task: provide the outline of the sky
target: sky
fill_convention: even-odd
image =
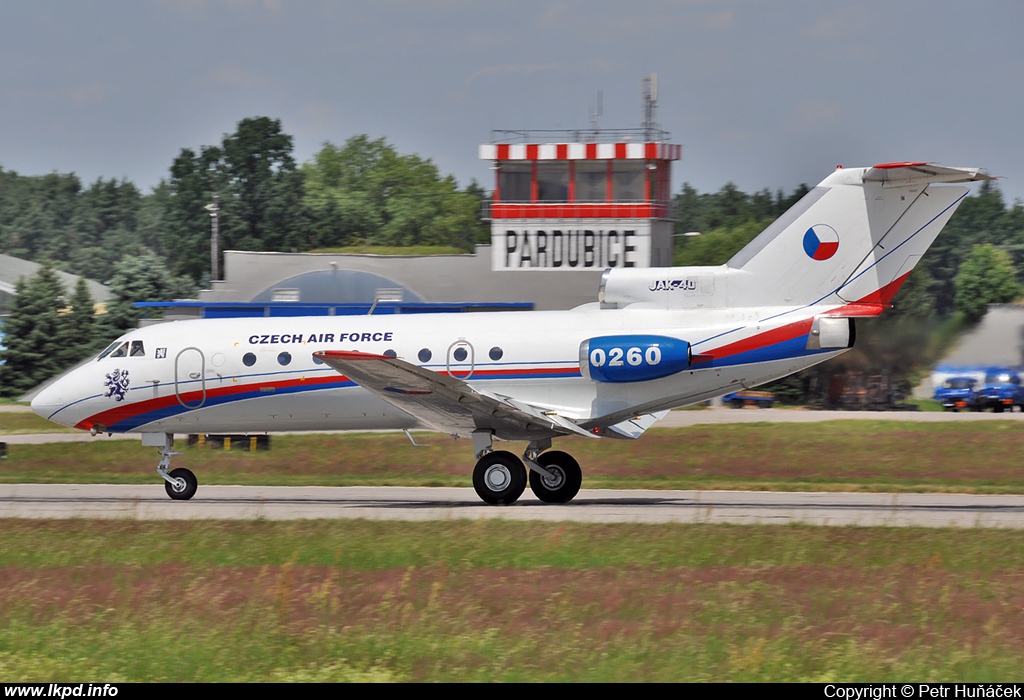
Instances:
[[[799,1],[658,0],[594,1],[383,0],[360,2],[327,0],[6,0],[0,4],[0,167],[26,175],[74,172],[87,184],[98,179],[127,178],[145,191],[158,184],[182,149],[217,144],[245,117],[266,116],[281,120],[284,132],[294,137],[296,161],[307,162],[326,141],[340,145],[356,134],[385,139],[401,153],[417,153],[466,185],[473,179],[492,189],[491,163],[478,159],[478,145],[491,142],[494,129],[583,129],[589,127],[599,91],[603,94],[602,129],[639,127],[641,120],[641,80],[651,72],[659,76],[657,121],[684,150],[673,172],[673,193],[686,182],[706,193],[731,182],[748,192],[816,184],[834,168],[913,160],[981,167],[996,177],[1008,203],[1024,196],[1024,3],[1017,0]]]

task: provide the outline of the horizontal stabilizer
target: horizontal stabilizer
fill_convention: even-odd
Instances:
[[[900,187],[938,183],[961,183],[997,179],[991,176],[981,173],[979,168],[966,168],[946,167],[920,162],[902,162],[896,163],[880,164],[866,170],[862,180],[866,182],[882,182],[884,187]]]

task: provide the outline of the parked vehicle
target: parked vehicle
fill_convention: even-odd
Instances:
[[[769,408],[773,405],[775,398],[773,392],[750,390],[743,390],[727,394],[721,398],[723,403],[730,405],[735,408],[741,408],[745,406],[756,406],[762,408]]]
[[[1013,370],[997,368],[987,370],[983,385],[977,389],[972,405],[973,410],[981,411],[990,408],[995,412],[1012,411],[1015,405],[1024,410],[1024,392],[1019,375]]]
[[[964,376],[955,376],[945,380],[942,385],[936,388],[934,394],[934,399],[940,402],[945,410],[957,411],[971,407],[974,403],[976,397],[978,381],[974,377]]]

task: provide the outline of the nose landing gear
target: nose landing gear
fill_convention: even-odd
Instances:
[[[177,468],[169,473],[169,479],[165,481],[165,489],[168,496],[175,500],[186,500],[190,499],[195,495],[198,485],[197,479],[193,472],[185,468]]]
[[[185,468],[178,468],[170,470],[171,457],[183,454],[173,450],[174,435],[170,433],[162,434],[143,433],[143,446],[158,446],[161,458],[156,470],[165,482],[165,489],[168,496],[175,500],[189,500],[195,495],[198,485],[197,479],[193,472]]]

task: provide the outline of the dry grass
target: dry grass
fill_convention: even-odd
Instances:
[[[6,680],[216,680],[751,681],[1009,680],[1019,674],[1024,637],[1024,536],[1015,532],[693,526],[604,526],[477,522],[435,523],[60,523],[3,521],[6,547],[0,558],[0,672]]]

